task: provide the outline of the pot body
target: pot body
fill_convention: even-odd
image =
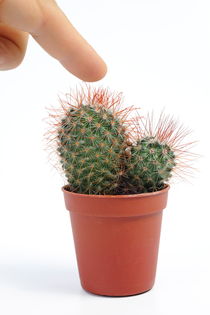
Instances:
[[[169,185],[166,188],[158,192],[135,195],[115,196],[100,196],[76,194],[68,191],[63,187],[66,206],[70,214],[79,272],[82,287],[89,292],[101,295],[114,296],[125,296],[137,294],[150,290],[153,286],[155,278],[157,261],[162,217],[162,210],[166,207]]]

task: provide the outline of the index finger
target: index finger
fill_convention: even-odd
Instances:
[[[55,5],[51,5],[49,2],[42,5],[43,20],[43,24],[32,34],[35,39],[47,52],[60,61],[65,68],[84,81],[96,81],[102,78],[106,72],[106,66],[104,62],[95,51],[78,32],[69,21],[60,9]]]
[[[2,21],[20,29],[29,32],[33,37],[50,55],[59,60],[66,69],[76,76],[85,81],[96,81],[102,78],[107,73],[106,65],[102,59],[73,26],[64,14],[59,8],[53,0],[36,1],[32,0],[30,2],[23,0],[4,0],[3,2],[0,0],[0,17]]]

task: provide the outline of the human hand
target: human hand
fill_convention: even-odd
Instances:
[[[58,6],[54,0],[0,0],[0,70],[8,70],[17,67],[23,59],[25,54],[29,34],[52,56],[58,60],[66,69],[79,78],[85,81],[97,81],[104,77],[106,73],[106,65],[102,59],[73,26]]]

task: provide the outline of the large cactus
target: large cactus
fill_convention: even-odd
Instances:
[[[120,109],[121,98],[119,94],[115,95],[107,90],[99,89],[95,90],[88,90],[88,94],[79,94],[80,98],[77,97],[77,103],[72,106],[68,103],[68,105],[65,109],[65,113],[60,122],[57,135],[57,148],[62,166],[69,184],[70,190],[75,192],[87,194],[115,194],[118,189],[120,178],[123,172],[122,156],[124,152],[127,136],[124,125],[125,121],[126,112]]]

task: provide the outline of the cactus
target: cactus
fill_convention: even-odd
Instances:
[[[127,154],[126,163],[126,171],[124,175],[124,180],[123,191],[126,193],[141,193],[158,191],[162,189],[172,176],[174,170],[179,170],[184,173],[188,165],[185,159],[191,154],[185,149],[191,145],[191,143],[183,144],[181,140],[185,138],[189,132],[181,126],[179,127],[177,122],[173,118],[162,113],[156,125],[154,125],[153,115],[148,115],[146,119],[134,120],[134,122],[136,129],[136,136],[135,145],[132,145],[126,149]]]
[[[58,114],[52,114],[54,131],[50,132],[54,137],[49,139],[56,144],[56,150],[59,156],[59,160],[69,185],[69,191],[85,194],[132,194],[150,192],[161,190],[174,174],[188,175],[187,170],[189,166],[188,160],[195,156],[188,150],[192,143],[184,143],[183,140],[190,132],[181,126],[172,117],[161,114],[157,123],[154,124],[153,115],[148,115],[146,119],[139,117],[128,121],[128,115],[133,107],[122,109],[122,94],[113,93],[107,89],[86,87],[86,89],[76,90],[76,94],[67,94],[67,101],[61,101],[62,109]]]
[[[127,178],[127,186],[132,193],[138,193],[151,192],[161,190],[172,175],[171,173],[176,164],[175,159],[175,154],[167,144],[161,143],[153,137],[147,137],[140,140],[138,140],[136,145],[131,147],[130,153],[131,155],[129,159],[128,159],[126,176]]]
[[[127,114],[127,110],[121,110],[121,94],[115,94],[100,88],[92,90],[89,87],[87,92],[77,91],[76,102],[72,107],[69,101],[65,109],[64,114],[57,129],[57,150],[60,157],[61,164],[69,184],[69,189],[74,192],[88,194],[115,194],[118,188],[121,175],[123,172],[122,158],[127,137],[126,130],[124,126]]]

